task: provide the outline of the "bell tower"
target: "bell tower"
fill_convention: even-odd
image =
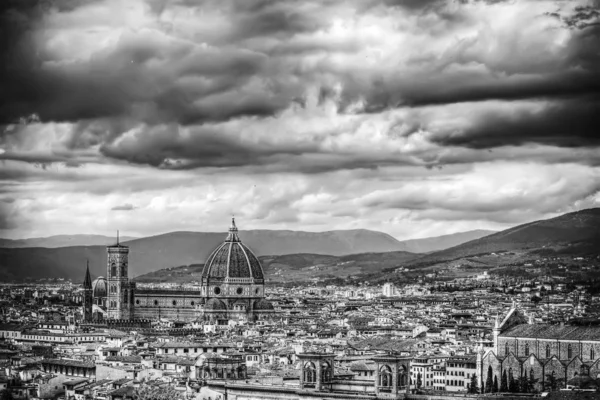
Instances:
[[[86,273],[83,284],[83,298],[82,302],[83,314],[83,322],[92,322],[92,314],[93,308],[92,304],[93,300],[92,286],[92,282],[89,270],[89,260],[87,263]]]
[[[107,315],[108,319],[130,320],[133,319],[133,309],[134,285],[129,282],[128,273],[128,263],[129,247],[119,243],[119,236],[117,231],[117,243],[111,246],[107,246],[107,292]]]

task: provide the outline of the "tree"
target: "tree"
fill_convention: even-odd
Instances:
[[[504,370],[502,374],[501,382],[500,391],[501,392],[505,393],[508,392],[508,380],[506,370]]]
[[[142,384],[139,388],[136,388],[133,394],[133,400],[183,400],[184,398],[182,393],[170,387],[158,387],[147,385]]]
[[[540,379],[535,379],[533,372],[533,369],[530,373],[528,381],[528,392],[533,393],[537,392],[536,387],[536,385],[539,380]]]
[[[493,384],[493,379],[492,374],[493,374],[491,366],[488,366],[488,370],[487,377],[485,384],[486,392],[484,393],[491,393]]]
[[[9,390],[0,390],[0,400],[13,400],[14,398],[12,394]]]
[[[492,391],[493,393],[497,393],[498,391],[498,382],[497,377],[498,376],[494,375],[493,385],[493,389]]]
[[[511,373],[509,377],[509,392],[514,393],[518,392],[517,382],[515,381],[514,377],[515,376]]]
[[[541,297],[535,295],[531,297],[531,301],[537,306],[542,299]]]
[[[417,379],[416,386],[418,390],[422,385],[422,377],[420,371],[417,375]]]
[[[474,394],[479,393],[478,383],[477,376],[476,374],[472,374],[470,382],[469,391],[467,392]]]
[[[519,379],[518,386],[519,392],[523,393],[527,393],[528,391],[528,380],[526,371],[525,370],[523,374]]]
[[[546,385],[547,389],[549,389],[553,391],[557,389],[557,381],[554,374],[547,374],[546,377]]]

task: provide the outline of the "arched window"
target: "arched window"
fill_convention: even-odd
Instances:
[[[568,346],[567,353],[568,360],[569,359],[573,358],[572,357],[572,347],[570,343]]]
[[[332,368],[328,362],[322,362],[321,367],[323,382],[329,382],[332,380],[333,376],[333,372]]]
[[[405,366],[401,366],[401,367],[399,370],[398,381],[398,385],[401,387],[405,387],[407,383],[407,370]]]
[[[505,345],[505,356],[508,356],[509,354],[509,346],[507,342]]]
[[[547,345],[546,348],[546,358],[550,358],[550,345]]]
[[[388,387],[392,386],[392,377],[391,370],[389,366],[383,365],[380,370],[379,382],[379,386],[384,387]]]
[[[117,273],[117,270],[116,265],[117,264],[113,263],[111,265],[111,275],[112,277],[116,277]]]
[[[595,351],[593,347],[590,350],[590,360],[595,360]]]
[[[309,362],[305,364],[303,372],[304,376],[304,382],[307,383],[312,383],[316,382],[316,370],[315,365],[311,362]]]
[[[529,354],[529,344],[526,344],[525,347],[525,356],[528,356]]]

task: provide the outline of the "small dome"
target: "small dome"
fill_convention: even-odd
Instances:
[[[214,311],[221,310],[227,310],[227,307],[225,303],[221,300],[217,298],[213,298],[209,300],[208,300],[205,305],[203,310],[208,311],[212,310]]]
[[[107,282],[105,278],[101,276],[100,276],[92,282],[92,289],[93,297],[101,298],[103,297],[107,297]]]
[[[252,278],[256,280],[264,280],[264,276],[262,267],[258,259],[247,246],[241,243],[237,233],[238,231],[234,220],[232,220],[232,225],[229,230],[229,233],[224,243],[217,247],[208,258],[202,273],[202,278],[216,279],[221,280],[227,278]]]
[[[268,301],[264,299],[263,299],[256,301],[254,304],[254,310],[274,310],[274,306]]]

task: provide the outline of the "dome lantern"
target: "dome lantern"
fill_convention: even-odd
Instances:
[[[232,220],[228,235],[225,241],[228,242],[240,242],[240,240],[238,234],[238,230],[235,223],[235,218],[232,217]]]

